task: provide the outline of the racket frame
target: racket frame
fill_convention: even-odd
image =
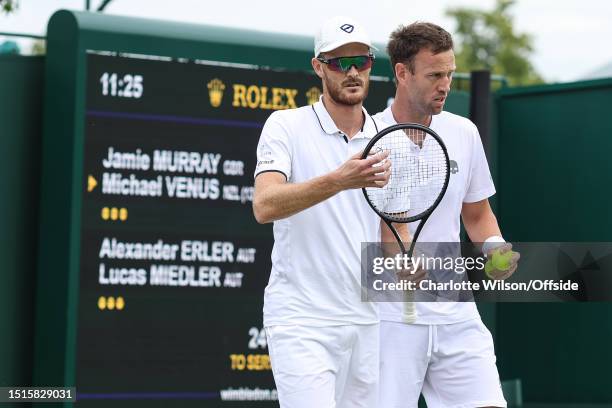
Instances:
[[[430,215],[436,209],[446,192],[450,177],[450,161],[446,146],[439,135],[430,128],[420,124],[414,123],[398,123],[382,130],[375,135],[366,146],[362,155],[361,160],[368,157],[372,148],[381,138],[390,133],[399,130],[410,129],[414,129],[422,131],[431,136],[439,143],[444,154],[447,171],[443,186],[438,196],[432,205],[425,211],[413,217],[409,217],[405,219],[394,218],[382,213],[373,205],[368,196],[366,188],[361,189],[368,204],[379,216],[387,225],[393,234],[397,241],[403,254],[406,254],[411,257],[419,234]],[[391,223],[411,223],[419,220],[421,221],[417,227],[411,241],[408,251],[406,249],[401,238]]]

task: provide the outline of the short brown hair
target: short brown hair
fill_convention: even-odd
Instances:
[[[399,26],[396,30],[391,33],[389,42],[387,46],[387,52],[390,58],[393,72],[396,63],[400,62],[408,65],[410,72],[414,73],[414,57],[420,50],[425,48],[429,49],[435,54],[453,49],[453,42],[451,34],[439,26],[431,23],[423,22],[416,22],[406,26]]]

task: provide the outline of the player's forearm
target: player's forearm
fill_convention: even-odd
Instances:
[[[262,191],[256,191],[253,206],[256,220],[260,223],[267,223],[288,217],[313,206],[331,197],[341,191],[342,189],[336,174],[334,172],[300,183],[293,183],[277,184],[268,186]]]
[[[472,242],[477,242],[481,243],[491,236],[500,236],[502,235],[496,218],[493,212],[489,209],[488,211],[484,211],[479,214],[467,216],[463,213],[463,221],[465,229]]]
[[[398,244],[396,239],[391,230],[384,221],[381,220],[381,242],[383,243],[382,247],[383,253],[385,257],[391,257],[401,252]],[[411,239],[407,224],[403,223],[394,223],[393,225],[401,239],[403,243],[406,248],[410,245]]]

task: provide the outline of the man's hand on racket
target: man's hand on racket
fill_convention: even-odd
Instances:
[[[400,248],[388,225],[381,221],[381,240],[383,244],[382,248],[385,257],[391,257],[392,258],[401,253]],[[396,275],[397,281],[411,281],[418,285],[418,283],[427,277],[427,271],[419,264],[416,271],[411,259],[407,268],[403,268],[396,270]],[[397,223],[392,225],[401,238],[403,242],[407,244],[411,242],[412,238],[407,224],[403,223]]]
[[[414,266],[411,262],[410,268],[406,269],[397,270],[396,274],[398,281],[409,281],[413,282],[417,285],[423,280],[427,277],[427,272],[420,264],[416,270],[415,270]]]
[[[485,265],[485,272],[488,277],[495,280],[504,280],[508,278],[516,271],[520,257],[520,253],[512,250],[512,243],[505,243],[497,247],[489,250],[486,254],[488,260]]]
[[[340,166],[334,173],[336,182],[342,190],[369,187],[383,187],[388,183],[391,173],[390,169],[391,163],[388,157],[390,151],[382,151],[371,155],[361,160],[362,152],[356,154]]]

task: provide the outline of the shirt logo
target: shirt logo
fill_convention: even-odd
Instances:
[[[452,160],[449,161],[450,167],[450,172],[451,174],[455,174],[459,172],[459,169],[458,164],[456,161]]]
[[[258,168],[263,165],[269,165],[274,163],[275,161],[271,159],[269,160],[261,160],[257,162],[256,168]]]
[[[344,24],[339,28],[343,31],[350,34],[351,33],[353,32],[354,28],[354,26],[350,24]]]

